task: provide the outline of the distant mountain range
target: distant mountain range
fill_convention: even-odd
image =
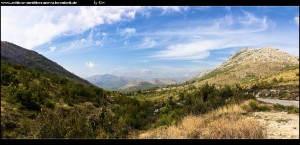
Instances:
[[[104,75],[97,75],[86,78],[88,81],[98,86],[106,89],[117,90],[128,90],[143,89],[155,87],[162,87],[178,83],[178,81],[171,79],[167,79],[163,78],[163,79],[158,78],[149,80],[144,80],[136,78],[119,77],[114,75],[106,74]]]
[[[132,82],[137,81],[137,79],[122,77],[118,77],[114,75],[107,74],[103,75],[95,75],[87,78],[85,79],[92,83],[96,85],[97,86],[102,87],[106,89],[118,89]]]
[[[23,66],[35,69],[47,73],[57,74],[56,75],[68,78],[84,84],[90,84],[89,82],[68,71],[58,64],[52,61],[40,54],[34,51],[30,50],[24,48],[9,42],[5,41],[1,41],[1,61],[16,64],[23,65]]]

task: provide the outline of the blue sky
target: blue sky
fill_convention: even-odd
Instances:
[[[238,6],[230,7],[220,6],[214,7],[202,6],[180,7],[85,7],[27,7],[1,7],[1,40],[12,42],[23,47],[37,51],[72,72],[83,78],[99,74],[112,74],[120,76],[149,78],[162,77],[190,77],[198,73],[202,70],[215,68],[237,51],[242,48],[248,47],[253,48],[260,48],[264,46],[270,46],[278,48],[295,56],[299,56],[299,7],[242,7]]]

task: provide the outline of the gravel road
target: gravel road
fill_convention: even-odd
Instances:
[[[295,101],[285,100],[269,99],[260,98],[256,98],[257,100],[268,103],[276,104],[280,104],[285,106],[289,106],[292,105],[297,107],[298,109],[299,107],[299,101]]]

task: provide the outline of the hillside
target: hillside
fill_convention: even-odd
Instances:
[[[50,73],[64,77],[75,80],[84,84],[90,84],[89,82],[83,79],[68,71],[61,66],[54,62],[48,59],[42,55],[34,51],[30,50],[24,48],[9,42],[5,41],[1,41],[1,61],[4,62],[8,62],[10,63],[23,65],[23,66],[39,70],[46,73]]]
[[[221,65],[209,73],[199,78],[195,85],[198,86],[205,83],[205,82],[217,84],[217,85],[228,84],[242,83],[246,81],[267,77],[275,74],[290,68],[291,67],[300,65],[298,58],[289,54],[274,48],[268,47],[264,47],[260,49],[254,49],[248,48],[242,49],[233,55],[226,61]]]
[[[49,113],[61,110],[65,110],[68,116],[68,111],[72,111],[77,106],[81,106],[85,107],[87,105],[97,110],[97,107],[104,107],[108,102],[109,92],[91,85],[84,85],[76,81],[52,74],[43,72],[20,65],[12,64],[4,62],[1,62],[1,138],[18,138],[29,137],[31,133],[39,133],[35,130],[39,128],[25,128],[24,124],[29,126],[34,124],[26,124],[34,121],[39,114],[45,111],[48,113],[43,115],[50,115]],[[27,130],[29,134],[23,134],[19,130]],[[55,119],[48,116],[47,120]],[[42,125],[46,120],[43,120],[40,125]],[[60,118],[57,119],[64,119],[64,117]],[[44,135],[38,134],[42,137]]]

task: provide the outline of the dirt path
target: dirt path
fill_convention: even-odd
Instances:
[[[298,109],[299,107],[299,101],[295,101],[285,100],[269,99],[260,98],[256,98],[257,100],[268,103],[276,104],[280,104],[285,106],[289,106],[292,105],[297,107]]]
[[[256,112],[251,115],[251,118],[253,118],[257,120],[265,126],[267,131],[267,138],[272,139],[299,139],[299,114],[289,114],[286,112]]]

